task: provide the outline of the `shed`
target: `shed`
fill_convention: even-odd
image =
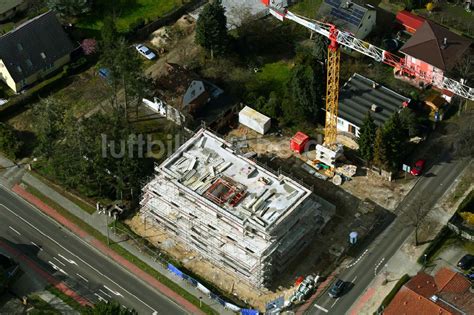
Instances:
[[[271,124],[271,118],[270,118],[251,108],[246,105],[239,113],[239,123],[261,134],[265,134],[270,128]]]
[[[309,140],[309,136],[303,133],[298,131],[293,137],[290,141],[290,149],[293,151],[301,154],[304,151],[305,147]]]
[[[421,27],[425,20],[424,18],[405,10],[402,10],[397,13],[396,17],[396,21],[404,27],[407,32],[411,33],[415,33],[417,29]]]

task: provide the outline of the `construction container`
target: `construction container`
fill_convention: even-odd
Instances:
[[[270,129],[271,123],[271,119],[255,110],[247,106],[245,106],[239,113],[239,123],[263,135]]]
[[[290,141],[290,149],[293,151],[301,154],[304,150],[306,145],[309,140],[309,136],[301,132],[297,132]]]

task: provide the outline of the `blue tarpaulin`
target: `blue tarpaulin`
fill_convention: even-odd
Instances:
[[[241,311],[240,311],[242,315],[257,315],[260,313],[256,310],[250,309],[241,309]]]
[[[172,264],[168,263],[168,270],[174,273],[178,276],[182,278],[183,277],[183,273],[178,269],[174,266]]]

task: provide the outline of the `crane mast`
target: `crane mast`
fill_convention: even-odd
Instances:
[[[336,35],[336,40],[338,44],[349,48],[365,55],[379,62],[382,62],[393,67],[402,75],[417,77],[434,86],[440,89],[449,91],[457,95],[470,100],[474,100],[474,89],[462,83],[444,76],[433,79],[426,78],[424,74],[416,71],[406,66],[404,58],[400,57],[371,44],[354,37],[352,34],[341,30],[337,30]],[[285,19],[291,20],[319,34],[331,39],[331,27],[336,27],[332,24],[303,17],[293,13],[283,8],[277,8],[273,7],[269,0],[261,0],[263,4],[269,8],[269,12],[275,17],[282,21]]]

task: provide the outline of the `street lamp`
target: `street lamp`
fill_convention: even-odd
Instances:
[[[427,260],[427,254],[426,253],[423,255],[424,259],[424,266],[426,266]]]

